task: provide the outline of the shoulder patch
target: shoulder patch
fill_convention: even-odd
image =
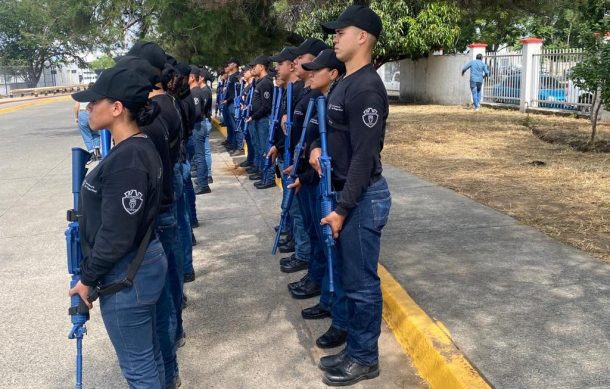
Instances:
[[[123,207],[128,214],[132,215],[139,211],[144,201],[142,193],[137,191],[136,189],[131,189],[133,190],[126,191],[122,199],[122,203]]]
[[[265,99],[269,99],[270,97],[270,93],[269,91],[265,91],[263,96],[264,96]]]
[[[376,109],[372,108],[369,107],[364,110],[362,117],[363,121],[366,126],[370,128],[374,127],[377,123],[379,118],[379,115]]]

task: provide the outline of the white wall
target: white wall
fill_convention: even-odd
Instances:
[[[400,100],[409,103],[464,105],[471,103],[468,73],[462,78],[461,69],[470,59],[470,55],[462,54],[454,55],[432,56],[415,61],[407,59],[400,61],[400,72],[401,76],[400,89]]]

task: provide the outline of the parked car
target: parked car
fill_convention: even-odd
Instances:
[[[385,81],[384,79],[384,85],[385,85],[388,96],[399,96],[400,92],[400,72],[398,71],[393,74],[391,81]]]
[[[537,106],[547,108],[564,108],[566,99],[566,89],[562,82],[551,76],[542,74],[539,78],[539,90],[537,100],[546,102],[539,102]],[[521,86],[521,73],[514,73],[492,86],[492,94],[495,102],[502,103],[514,103],[519,99],[521,94],[520,90]]]
[[[581,113],[586,113],[590,112],[591,106],[593,99],[593,93],[587,90],[584,90],[578,87],[571,78],[569,78],[566,87],[566,102],[569,104],[566,104],[569,109],[574,109]],[[587,104],[585,105],[579,105],[581,104]]]

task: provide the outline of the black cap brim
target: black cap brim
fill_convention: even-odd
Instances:
[[[334,20],[336,21],[325,22],[327,23],[322,23],[321,26],[324,32],[328,34],[333,34],[335,33],[337,29],[342,29],[350,26],[349,22]]]
[[[74,93],[71,96],[75,101],[80,102],[89,102],[98,100],[104,97],[104,96],[94,91],[93,88],[89,88],[89,89],[82,91]]]
[[[301,65],[302,68],[307,71],[313,71],[322,69],[326,66],[324,66],[322,64],[314,62],[310,62]]]

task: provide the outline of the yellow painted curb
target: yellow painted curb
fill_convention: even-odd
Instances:
[[[439,322],[433,321],[415,302],[392,276],[381,263],[378,268],[383,296],[383,318],[400,344],[411,358],[420,375],[429,383],[432,388],[453,388],[476,389],[491,388],[491,386],[470,363],[459,349],[455,345],[450,336],[447,329]]]
[[[455,345],[450,336],[448,331],[442,324],[431,319],[415,302],[387,270],[383,265],[379,264],[378,270],[383,297],[383,318],[386,323],[405,352],[409,355],[419,374],[432,388],[447,389],[489,389],[492,387],[471,364],[464,355]],[[214,127],[226,137],[226,127],[221,127],[217,119],[212,119]],[[277,187],[282,190],[281,181],[276,177]]]
[[[225,126],[221,126],[221,125],[217,118],[213,118],[211,119],[213,128],[214,128],[218,131],[226,138],[227,136],[227,127]],[[247,147],[245,140],[244,141],[244,146],[243,144],[244,150],[244,155],[247,155],[248,150]]]
[[[40,105],[57,102],[72,100],[70,96],[61,96],[45,98],[30,102],[28,102],[10,107],[4,108],[0,108],[0,114],[4,114],[14,112],[18,110],[28,108],[34,106]]]

